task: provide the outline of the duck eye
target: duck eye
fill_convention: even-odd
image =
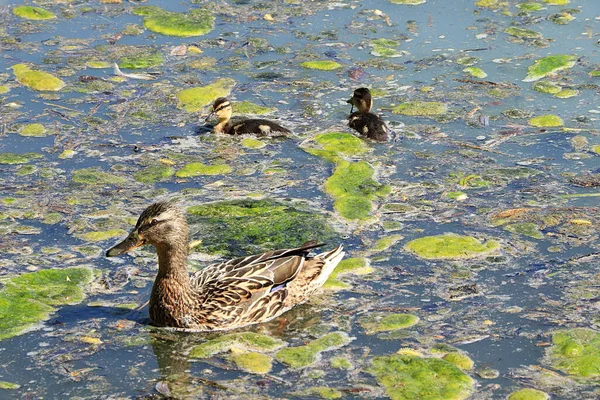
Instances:
[[[156,219],[152,219],[150,223],[150,226],[152,226],[156,225],[159,221]]]

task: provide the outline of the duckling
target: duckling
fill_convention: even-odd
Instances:
[[[362,135],[366,136],[370,139],[377,141],[388,141],[388,128],[383,120],[377,115],[370,112],[372,105],[372,97],[368,88],[360,88],[355,90],[352,97],[346,102],[352,105],[351,113],[348,118],[348,126],[354,129]],[[355,105],[359,111],[352,112]]]
[[[290,134],[290,130],[274,122],[263,119],[243,119],[239,121],[230,122],[232,111],[231,101],[226,98],[222,97],[215,100],[213,104],[212,111],[206,119],[206,122],[215,116],[220,120],[214,127],[214,133],[222,133],[234,135],[245,134],[256,134],[260,135],[279,134]]]
[[[340,245],[334,249],[309,257],[310,250],[323,245],[312,241],[295,248],[274,250],[209,265],[203,269],[190,275],[186,268],[189,228],[184,214],[174,203],[160,202],[151,205],[143,211],[134,229],[127,238],[107,251],[106,257],[118,256],[146,244],[154,245],[158,254],[158,271],[151,293],[149,304],[150,319],[154,325],[197,331],[228,330],[271,320],[298,304],[306,302],[324,283],[344,256],[343,247]]]

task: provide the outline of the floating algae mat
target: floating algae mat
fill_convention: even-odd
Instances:
[[[0,41],[6,66],[0,73],[0,309],[1,359],[10,361],[0,375],[0,397],[81,398],[124,397],[220,398],[581,399],[598,399],[597,351],[600,243],[600,128],[597,0],[470,0],[459,2],[424,0],[366,0],[359,2],[237,0],[228,2],[88,0],[51,2],[16,0],[1,8]],[[104,258],[107,248],[127,235],[147,205],[164,200],[177,202],[190,222],[189,271],[235,257],[317,241],[324,244],[313,255],[343,244],[345,255],[322,288],[306,302],[265,323],[230,332],[179,333],[149,325],[146,303],[157,273],[157,253],[150,244],[117,258]],[[293,132],[283,137],[213,134],[213,121],[204,122],[216,97],[230,98],[234,117],[276,119]],[[392,131],[387,142],[373,142],[346,126],[352,106],[345,101],[360,87],[369,88],[374,100],[371,109]],[[113,73],[116,62],[124,74]]]
[[[8,279],[0,291],[0,339],[6,339],[20,334],[35,327],[42,321],[48,319],[58,306],[79,303],[85,298],[84,286],[90,283],[92,276],[92,271],[87,268],[68,268],[66,269],[51,269],[28,273]]]
[[[379,356],[374,358],[373,363],[369,370],[386,389],[386,394],[393,400],[413,399],[436,399],[459,400],[466,399],[473,391],[474,380],[463,372],[455,365],[447,361],[440,359],[397,354],[389,356]]]
[[[313,239],[324,242],[332,240],[336,235],[324,216],[306,210],[300,205],[289,204],[272,200],[257,200],[248,199],[217,202],[194,206],[188,208],[189,220],[194,230],[198,231],[202,243],[195,249],[203,252],[236,255],[255,253],[269,249],[299,246],[305,242]]]

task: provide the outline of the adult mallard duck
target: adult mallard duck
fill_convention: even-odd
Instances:
[[[185,215],[177,206],[169,202],[160,202],[151,205],[143,211],[134,229],[127,238],[107,251],[106,257],[118,256],[144,244],[151,244],[157,249],[159,266],[149,302],[150,318],[154,325],[200,331],[232,329],[273,319],[297,304],[305,303],[316,290],[322,286],[344,255],[342,245],[330,251],[309,257],[310,250],[322,246],[313,242],[309,242],[297,248],[277,250],[212,264],[190,276],[186,268],[189,230]]]
[[[364,136],[376,141],[388,141],[388,128],[383,120],[377,115],[370,112],[373,103],[370,91],[366,88],[360,88],[355,90],[352,97],[346,102],[352,104],[351,113],[348,117],[348,126],[352,128]],[[352,112],[355,105],[359,111]]]
[[[206,119],[207,122],[214,117],[218,118],[218,122],[213,129],[215,133],[222,133],[235,135],[244,134],[271,135],[278,135],[291,133],[290,130],[274,122],[264,119],[244,119],[233,122],[231,121],[232,111],[231,101],[226,98],[222,97],[215,100],[211,112]]]

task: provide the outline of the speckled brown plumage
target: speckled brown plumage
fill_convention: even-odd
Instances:
[[[244,119],[233,121],[231,120],[232,110],[231,102],[227,98],[221,97],[216,100],[213,104],[212,110],[210,114],[206,119],[207,121],[215,115],[219,121],[213,128],[215,133],[221,133],[234,135],[249,134],[276,136],[292,133],[290,130],[272,121],[264,119]]]
[[[309,251],[321,245],[309,243],[297,248],[276,250],[213,264],[189,276],[185,266],[188,246],[188,225],[182,212],[173,203],[156,203],[147,208],[140,217],[134,230],[125,240],[108,251],[106,256],[116,256],[144,244],[151,244],[156,247],[159,260],[159,268],[152,290],[149,306],[150,318],[155,325],[205,331],[230,329],[270,320],[296,305],[307,301],[314,292],[321,287],[344,255],[341,245],[330,251],[310,257]]]
[[[346,102],[357,107],[358,111],[351,113],[348,118],[348,126],[357,131],[361,135],[376,141],[388,141],[388,129],[384,121],[377,115],[370,112],[372,105],[372,97],[370,91],[366,88],[359,88],[354,91],[353,96]]]

